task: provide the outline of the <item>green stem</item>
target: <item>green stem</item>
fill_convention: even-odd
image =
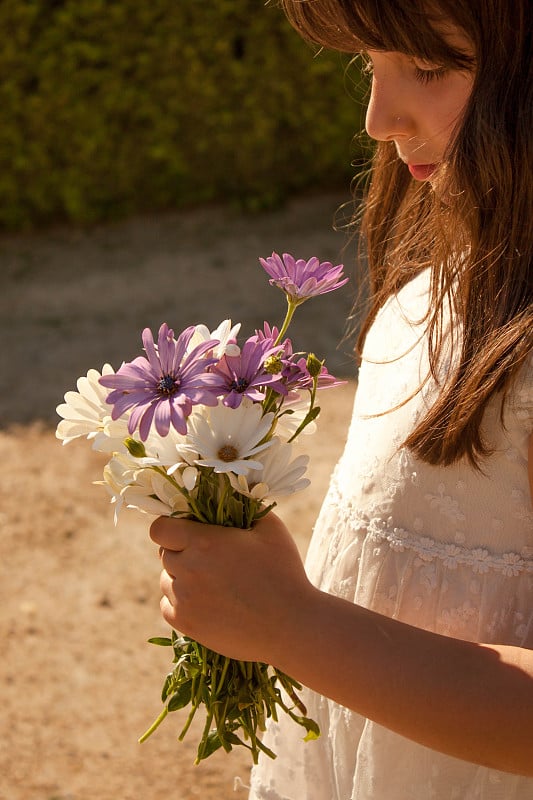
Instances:
[[[269,413],[267,412],[275,411],[278,398],[278,394],[269,387],[267,387],[265,395],[265,399],[262,404],[264,414]],[[265,438],[268,438],[273,431],[273,427],[271,429]],[[273,424],[275,424],[275,419]]]
[[[216,525],[224,525],[226,520],[225,513],[225,507],[226,499],[228,495],[229,482],[227,480],[222,482],[222,488],[219,500],[217,507],[216,518]]]
[[[212,522],[200,509],[198,504],[188,491],[177,483],[173,476],[168,474],[164,468],[156,466],[151,466],[152,469],[163,477],[184,496],[188,503],[194,516],[197,520],[208,524]]]
[[[207,739],[210,731],[211,723],[213,719],[213,710],[211,709],[207,716],[202,735],[195,763],[197,766],[204,757],[206,747],[207,743]]]
[[[142,743],[148,739],[151,735],[159,726],[164,720],[168,713],[168,709],[169,708],[165,707],[157,718],[148,729],[138,740],[139,743]]]
[[[275,342],[275,346],[276,345],[280,344],[283,339],[292,320],[295,311],[299,303],[296,303],[287,296],[287,310],[285,318],[278,336]]]
[[[199,649],[198,658],[202,665],[202,672],[201,670],[202,677],[201,684],[203,689],[204,678],[207,676],[208,671],[207,654],[207,648],[202,645],[198,645]]]
[[[178,740],[181,741],[183,740],[186,734],[189,729],[199,705],[193,704],[188,716],[185,724],[183,728],[178,737]]]
[[[224,658],[224,663],[218,683],[215,688],[214,697],[217,698],[220,692],[223,687],[224,683],[230,663],[230,659],[227,657]]]
[[[309,390],[311,398],[310,401],[310,405],[306,415],[301,423],[291,437],[287,440],[289,444],[298,437],[301,432],[313,419],[313,413],[315,406],[315,402],[318,383],[318,377],[313,377],[313,384],[312,389]]]
[[[185,488],[180,487],[172,475],[169,475],[165,469],[158,466],[154,465],[150,467],[152,469],[166,479],[173,487],[177,489],[188,499],[189,494]]]
[[[212,522],[200,509],[198,505],[192,497],[188,496],[187,499],[192,511],[194,516],[198,521],[210,524]]]
[[[257,724],[257,719],[253,708],[246,709],[246,717],[245,715],[246,723],[245,730],[247,730],[250,738],[252,758],[254,765],[258,763],[259,752],[257,734],[256,736]]]
[[[182,741],[190,727],[192,721],[201,702],[201,692],[203,688],[203,674],[200,679],[200,685],[197,689],[197,681],[196,676],[192,679],[191,694],[191,704],[192,706],[184,726],[178,737],[178,741]]]

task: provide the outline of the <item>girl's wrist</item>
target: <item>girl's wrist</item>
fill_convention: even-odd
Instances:
[[[306,674],[305,663],[312,658],[317,639],[317,628],[323,624],[324,608],[327,603],[328,594],[318,589],[310,582],[291,598],[283,614],[283,619],[277,629],[271,648],[271,656],[266,660],[274,666],[290,675],[298,681]]]

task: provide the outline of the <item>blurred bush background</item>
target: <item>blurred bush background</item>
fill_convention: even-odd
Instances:
[[[0,800],[154,800],[170,792],[175,800],[231,800],[235,774],[248,781],[248,758],[215,754],[206,766],[193,767],[195,733],[179,747],[175,738],[185,719],[139,748],[137,738],[160,710],[159,687],[168,668],[168,654],[144,644],[149,635],[167,635],[159,612],[158,561],[147,533],[149,519],[131,513],[114,532],[104,489],[90,485],[100,477],[104,461],[83,442],[62,449],[55,438],[56,407],[82,374],[109,361],[115,367],[141,353],[140,330],[167,322],[177,331],[202,321],[212,329],[226,316],[241,324],[246,337],[265,321],[280,325],[285,311],[284,294],[270,285],[256,258],[277,251],[345,263],[347,275],[353,271],[356,243],[344,229],[352,214],[349,185],[360,150],[353,136],[360,127],[357,76],[342,78],[348,60],[332,54],[315,55],[289,26],[273,0],[163,0],[0,0],[0,442],[5,466],[0,483],[0,569],[1,581],[0,626],[3,735],[0,739]],[[321,436],[309,437],[311,491],[286,500],[282,512],[303,553],[334,462],[341,452],[355,385],[324,392]],[[343,323],[353,307],[354,284],[302,305],[290,333],[297,349],[313,350],[337,376],[356,377],[353,341]]]
[[[354,134],[362,127],[358,80],[342,76],[349,60],[337,54],[314,51],[292,31],[275,1],[266,4],[252,0],[46,0],[2,0],[0,7],[0,110],[0,229],[18,229],[64,221],[84,224],[120,218],[143,212],[181,208],[212,201],[230,201],[249,211],[278,206],[286,196],[309,189],[325,190],[346,187],[360,153]]]

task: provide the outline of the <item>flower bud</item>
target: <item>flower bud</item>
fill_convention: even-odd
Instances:
[[[306,365],[310,376],[314,378],[319,376],[323,367],[324,361],[317,358],[315,354],[309,353],[307,357]]]
[[[144,444],[141,442],[136,440],[131,437],[127,437],[124,441],[124,443],[128,451],[133,457],[138,458],[142,458],[146,457],[146,452]]]

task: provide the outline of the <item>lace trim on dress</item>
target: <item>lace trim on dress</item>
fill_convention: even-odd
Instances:
[[[336,533],[347,527],[355,534],[365,534],[374,542],[387,542],[391,550],[401,552],[407,549],[414,551],[421,560],[428,562],[439,560],[449,569],[453,570],[461,566],[468,566],[476,574],[484,574],[491,570],[498,571],[508,578],[524,574],[533,574],[533,547],[526,547],[520,553],[510,552],[499,554],[493,553],[483,547],[469,548],[459,544],[440,542],[426,536],[422,537],[395,525],[392,518],[369,517],[354,508],[351,502],[344,499],[337,490],[331,499],[337,510],[338,521],[335,527]]]

